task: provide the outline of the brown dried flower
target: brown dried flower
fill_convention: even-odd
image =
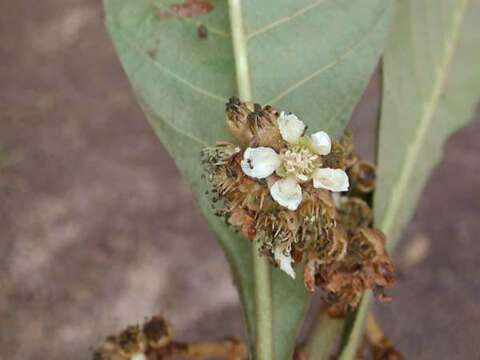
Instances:
[[[93,360],[163,360],[180,358],[185,359],[222,358],[228,360],[245,360],[248,354],[246,345],[234,339],[230,339],[213,342],[201,342],[183,343],[174,341],[172,328],[166,320],[159,316],[155,316],[145,322],[142,327],[136,326],[130,326],[118,334],[109,336],[99,348],[94,353]]]
[[[142,328],[143,334],[148,345],[153,348],[160,348],[165,346],[172,341],[174,334],[173,330],[169,323],[162,317],[158,316],[155,316],[146,322],[145,322]]]
[[[103,345],[94,352],[93,360],[146,360],[145,353],[146,345],[143,334],[139,326],[137,325],[128,327],[117,335],[112,335],[107,338]]]
[[[372,289],[382,292],[393,285],[393,266],[385,249],[385,239],[382,233],[376,229],[360,228],[349,236],[347,251],[341,262],[337,262],[330,265],[321,265],[317,270],[317,284],[326,290],[329,301],[339,304],[343,304],[352,307],[357,306],[365,290]],[[379,297],[382,301],[387,299]]]

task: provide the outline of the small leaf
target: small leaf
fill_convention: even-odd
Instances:
[[[241,298],[250,340],[255,338],[251,244],[233,231],[211,212],[209,196],[204,195],[208,185],[201,178],[200,150],[216,141],[229,139],[224,123],[224,104],[230,96],[237,94],[235,67],[227,1],[104,0],[107,25],[125,70],[148,118],[156,133],[196,192],[200,207],[228,257]],[[391,0],[245,0],[242,2],[252,91],[254,101],[296,112],[314,131],[323,130],[335,136],[341,133],[380,56],[391,11]],[[275,360],[290,359],[294,349],[295,338],[309,298],[303,287],[301,276],[296,282],[274,269],[272,278],[275,354]],[[184,8],[192,3],[196,8]],[[191,244],[193,249],[200,244]],[[199,26],[203,35],[199,36]]]
[[[450,134],[467,124],[472,118],[472,112],[480,94],[480,33],[477,28],[480,15],[480,2],[463,0],[441,0],[433,2],[426,0],[400,0],[394,24],[384,59],[384,89],[378,153],[378,184],[375,199],[375,217],[377,225],[384,231],[389,239],[388,248],[393,249],[398,240],[402,230],[411,217],[431,172],[441,158],[443,145]],[[341,359],[352,359],[361,334],[370,296],[365,296],[349,339],[348,346],[344,349]]]

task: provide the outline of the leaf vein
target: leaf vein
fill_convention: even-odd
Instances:
[[[266,25],[254,31],[247,35],[247,41],[250,40],[260,34],[266,32],[291,21],[297,17],[302,15],[317,7],[326,0],[318,0],[298,10],[292,14],[277,20]]]
[[[194,91],[205,96],[220,102],[224,103],[228,100],[221,96],[208,91],[192,83],[174,72],[159,62],[151,58],[145,50],[135,44],[122,30],[117,33],[121,34],[127,45],[141,54],[158,69],[165,74],[173,78],[182,84],[188,87]]]
[[[162,118],[161,119],[161,123],[165,125],[164,126],[168,127],[173,131],[197,143],[203,147],[207,147],[208,145],[206,142],[199,138],[189,133],[174,125],[173,123],[166,121]],[[147,113],[147,117],[153,125],[154,126],[155,125],[155,121],[151,120],[152,117],[158,117],[152,113],[154,112],[150,110],[151,116],[148,111]]]
[[[309,75],[302,79],[296,82],[280,93],[267,102],[268,103],[273,105],[282,99],[290,93],[301,86],[319,76],[326,71],[333,67],[337,66],[350,57],[358,48],[362,46],[364,42],[368,40],[375,32],[377,28],[382,21],[383,14],[379,16],[379,20],[362,39],[351,46],[340,56],[330,63],[323,66]]]

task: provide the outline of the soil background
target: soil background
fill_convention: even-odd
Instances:
[[[170,157],[156,139],[136,103],[104,27],[100,2],[95,0],[3,1],[0,17],[0,358],[12,360],[73,360],[88,359],[93,346],[110,333],[153,314],[164,314],[174,325],[180,339],[189,340],[243,336],[240,308],[225,259],[194,204],[193,196],[182,181]],[[480,220],[480,113],[474,123],[453,136],[447,144],[443,161],[435,170],[395,257],[399,275],[391,305],[375,305],[375,313],[387,333],[409,359],[480,359],[479,325],[480,319]],[[367,157],[372,155],[370,136],[378,108],[379,78],[376,74],[354,114],[352,123],[358,146]]]

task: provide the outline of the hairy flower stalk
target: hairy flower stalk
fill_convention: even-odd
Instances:
[[[294,264],[304,264],[304,285],[313,292],[317,285],[325,292],[325,299],[336,305],[338,312],[357,305],[364,290],[373,288],[384,300],[383,291],[393,284],[393,267],[385,248],[385,239],[381,232],[372,228],[372,213],[369,203],[375,183],[375,167],[369,163],[361,160],[352,152],[351,136],[346,135],[338,142],[332,141],[327,133],[320,131],[307,135],[305,124],[292,113],[279,112],[272,107],[241,101],[232,97],[226,105],[226,125],[237,143],[219,142],[214,146],[204,149],[203,156],[207,176],[212,188],[217,215],[221,216],[248,239],[259,243],[260,253],[291,277],[295,278]]]

